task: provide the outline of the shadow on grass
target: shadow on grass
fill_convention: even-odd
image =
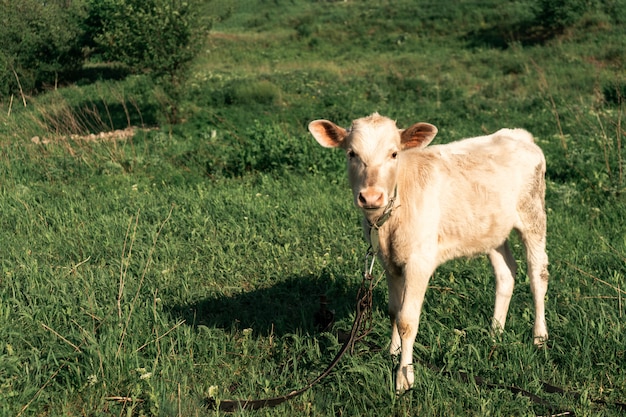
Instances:
[[[538,25],[533,21],[511,22],[504,22],[471,31],[464,36],[463,40],[467,42],[470,48],[480,48],[484,47],[495,48],[504,50],[509,48],[511,44],[518,44],[522,46],[529,46],[542,45],[548,41],[558,36],[561,32],[557,30],[551,30],[542,26]]]
[[[327,275],[319,276],[293,276],[271,286],[228,296],[220,295],[206,298],[190,304],[182,305],[175,305],[170,308],[170,313],[174,317],[185,320],[188,325],[214,327],[226,329],[238,329],[253,328],[256,334],[267,336],[271,334],[278,336],[293,333],[313,333],[323,331],[335,331],[337,326],[324,328],[325,322],[320,319],[320,311],[326,309],[333,312],[334,324],[352,318],[355,310],[356,296],[360,283],[339,282]],[[384,288],[380,285],[374,292],[374,308],[386,308]],[[351,322],[340,326],[348,330]],[[327,303],[322,307],[322,295]]]
[[[149,102],[143,97],[139,97],[140,102],[124,101],[121,99],[117,102],[93,101],[87,101],[78,103],[74,105],[72,110],[80,124],[86,128],[89,132],[97,132],[128,128],[133,126],[144,128],[158,126],[159,109],[156,103]]]
[[[91,84],[97,81],[116,80],[122,80],[131,74],[129,68],[120,63],[101,63],[97,64],[88,64],[77,70],[69,72],[65,75],[67,79],[81,85]]]

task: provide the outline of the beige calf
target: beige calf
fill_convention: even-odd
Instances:
[[[394,121],[376,114],[355,120],[350,129],[344,129],[324,119],[310,122],[309,131],[323,147],[340,147],[346,151],[349,179],[355,203],[363,212],[365,236],[370,236],[371,227],[378,228],[380,249],[379,256],[385,267],[389,290],[389,309],[392,325],[391,354],[400,355],[400,364],[396,377],[396,390],[400,393],[413,386],[412,354],[424,298],[430,277],[438,265],[453,258],[487,253],[496,275],[496,296],[492,325],[495,330],[503,330],[513,290],[516,264],[506,241],[512,229],[518,230],[526,249],[528,269],[535,307],[534,341],[539,345],[548,338],[545,320],[544,302],[548,281],[546,245],[545,182],[545,159],[539,147],[535,145],[531,134],[522,129],[503,129],[490,135],[427,147],[437,133],[436,127],[426,123],[418,123],[405,130],[398,129]]]

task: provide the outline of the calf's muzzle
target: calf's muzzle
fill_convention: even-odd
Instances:
[[[385,192],[381,189],[377,187],[370,187],[364,189],[359,192],[357,198],[357,202],[358,206],[364,209],[377,209],[386,206],[386,199]]]

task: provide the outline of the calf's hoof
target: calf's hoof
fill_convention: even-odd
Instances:
[[[396,394],[400,395],[409,390],[413,387],[414,381],[414,371],[413,364],[403,365],[405,366],[400,365],[396,374]]]
[[[539,348],[542,348],[546,346],[548,340],[548,336],[546,333],[545,335],[537,336],[534,337],[534,345]]]

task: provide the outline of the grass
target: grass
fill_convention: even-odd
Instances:
[[[323,370],[340,346],[336,332],[350,328],[365,248],[358,214],[351,204],[342,154],[319,148],[305,130],[309,120],[323,117],[344,125],[375,110],[395,118],[402,127],[421,119],[439,126],[439,143],[511,126],[525,127],[534,133],[547,158],[550,282],[547,311],[551,340],[544,350],[532,346],[533,309],[523,261],[504,335],[494,342],[487,331],[493,306],[493,277],[485,258],[453,261],[440,267],[431,280],[414,357],[443,369],[440,373],[416,364],[416,388],[398,399],[393,392],[393,365],[386,351],[389,341],[384,283],[375,288],[373,332],[317,387],[278,408],[235,415],[549,415],[550,411],[504,389],[490,389],[461,381],[459,371],[484,378],[488,383],[519,386],[579,415],[619,416],[623,411],[614,406],[593,404],[592,399],[625,402],[626,235],[624,229],[623,27],[619,13],[591,12],[561,34],[536,40],[522,36],[524,3],[478,2],[353,2],[256,1],[214,2],[215,30],[193,68],[180,109],[182,124],[164,125],[168,105],[159,88],[142,76],[71,87],[30,99],[27,107],[2,108],[0,119],[0,390],[0,416],[222,415],[204,408],[204,399],[255,398],[282,395],[305,384]],[[319,333],[312,318],[325,294],[336,319],[331,332]],[[135,137],[103,141],[85,140],[85,134],[137,126]],[[580,397],[542,393],[541,380],[581,393]],[[523,259],[522,247],[513,236],[515,258]],[[513,15],[520,19],[516,25],[504,25]]]

